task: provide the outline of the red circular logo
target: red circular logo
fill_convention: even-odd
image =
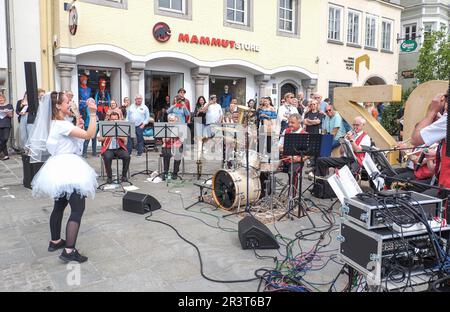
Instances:
[[[159,42],[166,42],[170,39],[171,35],[171,31],[169,26],[165,23],[161,22],[158,22],[153,28],[153,35],[155,39]]]

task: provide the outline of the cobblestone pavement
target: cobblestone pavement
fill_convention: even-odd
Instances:
[[[146,221],[145,216],[122,211],[122,193],[115,191],[98,191],[95,200],[87,200],[87,208],[83,218],[76,248],[89,257],[89,261],[80,266],[63,264],[58,257],[58,252],[48,253],[47,248],[50,237],[48,221],[52,208],[52,200],[45,198],[32,198],[30,190],[22,186],[22,163],[20,155],[13,155],[10,160],[0,162],[0,291],[201,291],[257,291],[258,282],[227,284],[211,282],[201,277],[199,261],[195,249],[177,237],[174,231],[163,225]],[[140,174],[131,179],[138,192],[152,195],[160,202],[163,208],[154,212],[151,219],[170,223],[186,238],[198,246],[202,255],[205,275],[215,279],[230,280],[253,278],[256,268],[273,267],[273,259],[256,259],[253,251],[241,249],[237,231],[238,216],[222,217],[226,212],[204,204],[196,205],[188,210],[182,209],[196,201],[200,190],[193,184],[197,180],[191,175],[184,175],[184,182],[154,184],[147,181],[148,176]],[[285,237],[293,238],[298,230],[312,227],[306,217],[292,220],[281,221],[267,226],[274,234],[277,230]],[[338,273],[342,266],[330,261],[322,270],[309,272],[308,280],[317,283],[329,283]],[[132,157],[131,174],[146,169],[145,157],[140,158]],[[209,161],[203,164],[203,172],[213,174],[221,165],[220,161]],[[148,166],[151,171],[158,168],[158,153],[150,152]],[[337,254],[336,230],[330,234],[331,242],[328,255]],[[321,212],[312,212],[312,217],[318,226],[324,226]],[[87,161],[100,172],[100,158],[90,156]],[[196,173],[195,161],[185,160],[186,172]],[[276,250],[260,250],[261,255],[282,257]],[[330,208],[332,200],[312,200]],[[304,251],[313,244],[307,240],[300,242]],[[316,286],[322,290],[327,290],[329,286]],[[67,208],[63,225],[69,216]],[[218,224],[227,231],[217,229]],[[298,252],[298,246],[294,246],[294,251]],[[338,204],[334,210],[338,213]],[[305,196],[310,197],[309,191]]]

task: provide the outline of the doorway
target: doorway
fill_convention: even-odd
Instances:
[[[239,105],[246,105],[246,79],[244,78],[221,77],[217,76],[211,76],[209,83],[209,95],[215,94],[217,97],[219,105],[220,103],[220,99],[222,94],[224,94],[224,87],[227,86],[229,87],[229,92],[231,96],[236,98]]]
[[[145,103],[149,110],[151,114],[157,115],[160,110],[164,107],[168,108],[173,102],[173,98],[177,95],[177,90],[183,87],[184,81],[184,75],[180,73],[161,72],[153,71],[145,71]]]

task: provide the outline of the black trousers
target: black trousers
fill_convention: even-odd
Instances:
[[[163,164],[164,169],[164,174],[168,174],[170,166],[170,161],[171,157],[174,157],[174,167],[173,174],[178,174],[181,162],[181,159],[183,150],[183,146],[182,146],[178,148],[174,148],[174,153],[172,153],[172,149],[170,148],[162,148]]]
[[[67,199],[67,195],[66,195],[54,201],[54,207],[50,217],[50,224],[51,238],[54,242],[61,238],[61,228],[64,211],[69,203],[71,208],[71,213],[69,218],[67,222],[66,231],[66,248],[75,248],[78,232],[81,222],[82,217],[85,209],[85,198],[79,194],[74,191]]]
[[[294,191],[292,195],[294,198],[297,194],[297,189],[299,185],[298,180],[300,172],[303,168],[301,163],[297,162],[294,162],[292,166],[292,170],[294,175],[293,177]],[[291,163],[289,162],[283,162],[283,172],[289,173],[288,174],[288,184],[291,185]]]
[[[7,142],[8,142],[10,134],[11,128],[7,127],[3,128],[0,128],[0,153],[2,153],[5,155],[3,156],[8,156]]]
[[[353,173],[353,169],[354,171],[356,165],[357,165],[354,159],[346,157],[334,158],[336,157],[321,157],[317,158],[316,163],[315,175],[318,176],[324,177],[328,175],[329,168],[335,168],[339,169],[345,166],[345,165],[349,165],[350,169]]]
[[[130,155],[124,150],[120,148],[118,149],[110,149],[106,150],[104,154],[102,155],[105,167],[105,170],[108,178],[112,178],[112,162],[116,157],[122,160],[122,177],[126,177],[129,169],[130,159]]]

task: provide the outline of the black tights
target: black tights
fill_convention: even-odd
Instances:
[[[77,238],[82,216],[85,209],[85,197],[82,197],[79,193],[73,192],[67,200],[67,196],[64,196],[54,201],[54,208],[50,217],[50,228],[52,241],[58,241],[61,237],[61,226],[65,208],[69,203],[71,208],[71,213],[68,221],[66,227],[66,248],[75,248]]]

